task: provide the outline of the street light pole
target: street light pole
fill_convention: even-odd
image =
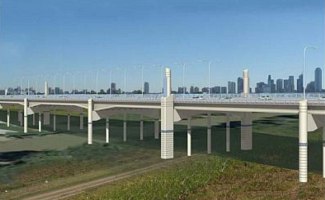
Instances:
[[[209,66],[208,64],[209,72],[209,99],[211,96],[211,65],[212,61],[209,61]]]
[[[305,101],[306,97],[306,53],[308,49],[316,49],[316,47],[312,46],[306,46],[304,49],[304,70],[303,68],[304,72],[303,70],[304,75],[303,79],[304,85],[303,93],[304,99]]]
[[[186,65],[187,64],[183,63],[183,78],[182,82],[183,80],[182,86],[183,84],[183,100],[185,97],[185,84],[184,86],[185,82],[185,69]]]
[[[141,73],[142,79],[142,98],[144,95],[144,68],[142,64],[141,69],[141,71],[142,75]]]

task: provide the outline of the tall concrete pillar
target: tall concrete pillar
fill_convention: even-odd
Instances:
[[[34,127],[36,124],[35,114],[32,115],[32,121]]]
[[[7,109],[7,127],[10,127],[10,109]]]
[[[53,130],[55,133],[56,129],[56,114],[54,111],[53,116]]]
[[[67,116],[67,131],[70,131],[70,119],[71,117],[69,113]]]
[[[308,143],[307,124],[307,100],[303,100],[299,102],[299,182],[307,182],[308,164]]]
[[[39,123],[38,121],[39,132],[42,132],[42,114],[43,113],[39,112]]]
[[[90,99],[88,101],[88,144],[92,144],[93,136],[93,101],[94,100]]]
[[[83,130],[84,126],[84,117],[82,112],[80,115],[80,130]]]
[[[242,115],[241,124],[241,150],[252,150],[252,117],[252,113],[245,113]]]
[[[166,68],[165,74],[166,76],[166,88],[165,86],[166,93],[166,97],[162,97],[161,102],[161,158],[164,159],[170,159],[174,157],[174,97],[171,93],[171,72],[169,68]]]
[[[229,114],[227,114],[226,117],[226,152],[230,152],[230,127],[231,129],[230,125]]]
[[[22,111],[19,111],[18,114],[18,121],[21,127],[22,125],[23,127],[23,116]]]
[[[211,154],[211,115],[212,114],[208,113],[207,120],[207,153],[210,154]]]
[[[141,114],[140,121],[140,138],[141,142],[143,140],[144,130],[144,126],[143,117]]]
[[[323,143],[322,141],[323,145],[322,144],[323,147],[323,178],[325,178],[325,127],[323,127]]]
[[[187,155],[190,156],[191,156],[191,117],[188,118],[187,131]]]
[[[123,129],[123,141],[126,142],[127,140],[127,124],[126,119],[127,117],[125,112],[124,114]]]
[[[155,135],[155,139],[159,139],[159,120],[155,120],[154,124],[154,128],[155,130],[154,131]]]
[[[248,69],[245,69],[243,72],[243,93],[244,97],[248,97],[248,96],[250,92],[249,76]]]
[[[109,118],[106,118],[106,143],[109,143],[109,137],[110,139],[109,132]]]
[[[27,110],[28,108],[28,102],[27,98],[24,98],[24,133],[28,133],[28,112],[27,114],[28,110]]]

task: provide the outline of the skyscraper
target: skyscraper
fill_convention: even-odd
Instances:
[[[303,74],[300,74],[298,79],[297,80],[297,93],[302,93],[304,89],[303,82]]]
[[[283,86],[283,79],[277,79],[276,82],[276,92],[278,93],[282,93],[284,91]]]
[[[315,92],[321,92],[322,90],[322,72],[321,68],[316,68],[315,71],[315,80],[314,82]]]
[[[146,82],[144,84],[144,94],[149,94],[149,84],[150,83]]]
[[[116,92],[116,83],[112,82],[111,84],[111,88],[109,89],[111,89],[111,93],[114,94],[116,94],[117,90]]]
[[[289,76],[289,92],[292,92],[290,93],[294,92],[295,87],[294,84],[294,76]]]
[[[235,94],[236,92],[236,83],[231,81],[228,81],[228,93],[231,94]]]
[[[243,93],[243,78],[242,77],[238,77],[237,82],[237,93]]]

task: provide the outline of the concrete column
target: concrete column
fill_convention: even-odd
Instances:
[[[252,150],[252,113],[244,113],[241,120],[241,150]]]
[[[43,113],[39,112],[39,120],[38,124],[39,128],[39,132],[42,132],[42,114]]]
[[[155,120],[154,125],[155,131],[154,129],[155,133],[155,139],[159,139],[159,121],[157,120]]]
[[[22,125],[23,127],[23,116],[22,111],[19,111],[18,114],[18,121],[21,127]]]
[[[37,125],[36,124],[35,114],[33,114],[32,119],[33,126]]]
[[[7,109],[7,127],[10,127],[10,109]]]
[[[323,127],[323,178],[325,178],[325,127]]]
[[[47,96],[48,96],[48,92],[49,94],[48,89],[48,83],[49,82],[45,81],[44,88],[44,95]]]
[[[226,152],[230,152],[230,127],[231,129],[230,125],[229,114],[227,114],[226,117]]]
[[[308,143],[307,124],[307,100],[303,100],[299,102],[299,182],[303,182],[303,183],[307,182],[308,164]]]
[[[161,100],[161,158],[164,159],[172,159],[174,156],[174,98],[172,95],[165,97],[164,96]]]
[[[207,120],[207,153],[210,154],[211,154],[211,115],[212,114],[208,113]]]
[[[56,129],[56,115],[54,112],[53,117],[53,130],[55,133]]]
[[[88,101],[88,144],[92,144],[93,136],[93,101],[94,100],[90,99]]]
[[[140,121],[140,140],[143,141],[144,130],[144,126],[143,117],[141,114]]]
[[[28,102],[27,98],[24,98],[24,133],[28,133],[28,115],[27,110],[28,112],[27,108],[28,110]]]
[[[127,118],[126,114],[124,114],[123,129],[123,141],[126,142],[127,140],[127,127],[126,116]]]
[[[110,139],[109,132],[109,118],[106,118],[106,143],[109,143],[109,137]]]
[[[188,118],[187,131],[187,155],[190,156],[191,156],[191,117]]]
[[[69,113],[67,116],[67,131],[70,131],[70,118],[71,118]]]
[[[83,130],[84,126],[84,117],[82,112],[80,115],[80,130]]]

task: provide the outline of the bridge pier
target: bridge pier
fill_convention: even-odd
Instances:
[[[93,101],[94,100],[90,99],[88,101],[88,144],[92,144],[93,136]]]
[[[28,112],[27,108],[28,110],[28,102],[27,98],[24,98],[24,133],[28,133],[28,115],[27,110]]]
[[[70,131],[70,114],[68,114],[67,117],[67,131]]]
[[[32,121],[34,127],[36,124],[35,114],[32,115]]]
[[[54,110],[53,117],[53,131],[56,132],[56,114]]]
[[[144,126],[143,117],[141,114],[140,121],[140,141],[143,141],[144,130]]]
[[[155,120],[154,125],[154,130],[155,128],[154,133],[154,137],[155,139],[159,139],[159,120]]]
[[[39,118],[38,122],[39,132],[42,132],[42,114],[43,113],[39,112]]]
[[[23,126],[23,118],[22,120],[23,116],[22,111],[19,111],[18,114],[18,121],[20,126]]]
[[[307,182],[308,176],[308,143],[307,124],[307,100],[303,100],[299,102],[299,182],[303,183]]]
[[[80,130],[83,130],[84,128],[84,117],[82,112],[80,115]]]
[[[241,150],[252,150],[252,113],[244,113],[241,120]]]
[[[187,129],[187,156],[191,156],[191,117],[188,118]]]
[[[127,124],[126,119],[127,117],[125,112],[124,114],[123,129],[123,141],[126,142],[127,140]]]
[[[208,113],[207,118],[207,154],[211,154],[211,113]]]
[[[109,137],[110,139],[109,132],[109,118],[106,118],[106,143],[109,143]]]
[[[230,152],[230,144],[231,140],[230,133],[230,127],[231,129],[230,125],[229,114],[226,114],[226,152]]]
[[[10,127],[10,109],[7,109],[7,127]]]

